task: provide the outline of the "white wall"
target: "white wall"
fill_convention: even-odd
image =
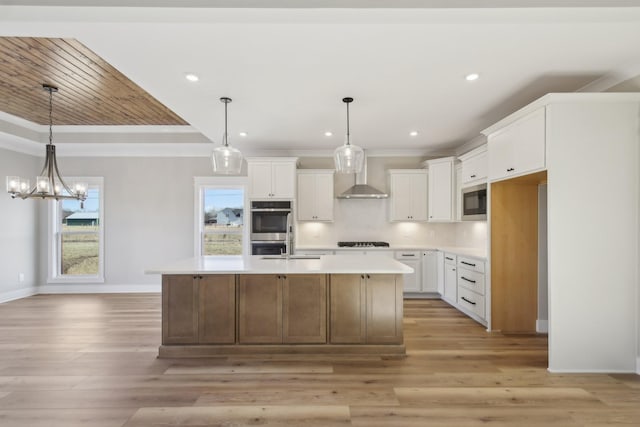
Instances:
[[[131,289],[148,290],[159,290],[160,277],[156,275],[145,275],[144,270],[193,255],[194,239],[193,211],[194,205],[193,176],[211,176],[211,166],[208,158],[151,158],[137,157],[87,158],[63,157],[58,159],[61,172],[69,176],[104,176],[105,278],[105,285],[84,285],[80,287],[115,291]],[[39,282],[45,285],[47,268],[47,245],[41,245]],[[79,288],[76,284],[44,286],[43,291],[72,291]]]
[[[42,158],[19,153],[0,148],[0,176],[2,188],[0,195],[0,247],[0,302],[22,297],[33,294],[36,290],[38,265],[38,251],[39,211],[38,207],[43,201],[13,199],[5,190],[6,176],[18,176],[29,177],[33,183],[43,164]],[[24,281],[19,280],[20,274],[24,275]]]
[[[548,105],[547,116],[549,320],[549,370],[554,371],[619,371],[628,372],[636,370],[638,328],[638,244],[639,228],[638,123],[639,111],[637,103],[608,103],[568,104]]]

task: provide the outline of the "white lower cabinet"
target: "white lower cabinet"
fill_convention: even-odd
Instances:
[[[449,253],[445,253],[444,262],[444,292],[442,296],[444,300],[452,304],[455,304],[457,299],[457,284],[456,261],[457,255]]]
[[[404,284],[403,289],[405,293],[413,293],[422,292],[422,284],[421,251],[398,251],[394,253],[396,259],[406,265],[414,269],[414,273],[404,274],[403,278]]]
[[[477,258],[469,257],[448,252],[445,252],[442,260],[442,264],[444,272],[442,299],[480,323],[486,326],[486,317],[487,309],[486,305],[485,266],[485,261]]]

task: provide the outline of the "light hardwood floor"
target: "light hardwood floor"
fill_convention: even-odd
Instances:
[[[177,426],[443,426],[515,425],[522,426],[583,426],[640,425],[640,375],[560,375],[547,373],[547,341],[545,336],[506,336],[490,333],[441,301],[406,301],[404,326],[408,357],[402,358],[314,356],[226,357],[212,359],[172,360],[156,358],[160,337],[160,295],[74,295],[36,296],[0,305],[0,426],[56,427]]]

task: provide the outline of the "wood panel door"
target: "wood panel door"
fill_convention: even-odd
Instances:
[[[327,338],[326,329],[326,275],[314,274],[312,275],[287,275],[283,281],[283,343],[326,343]]]
[[[235,275],[204,275],[199,281],[199,342],[202,344],[226,344],[235,342],[236,329],[235,325],[236,319],[236,314]]]
[[[538,184],[546,181],[546,172],[537,173],[491,184],[491,329],[512,333],[536,333],[538,297]]]
[[[376,274],[374,275],[366,275],[366,344],[375,344],[402,343],[403,339],[402,330],[403,304],[403,297],[402,280],[397,280],[397,276],[386,274]]]
[[[330,342],[333,343],[353,344],[364,343],[366,338],[365,295],[365,283],[364,276],[349,274],[334,274],[330,276]]]
[[[274,343],[282,343],[282,285],[280,276],[274,275],[240,275],[238,286],[239,309],[238,318],[239,333],[238,338],[239,343],[263,344]]]
[[[162,275],[162,343],[166,345],[169,344],[194,344],[198,342],[198,287],[197,276],[187,275]]]

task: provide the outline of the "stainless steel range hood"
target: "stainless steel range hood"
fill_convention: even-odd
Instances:
[[[338,199],[377,199],[388,198],[388,194],[377,189],[367,184],[367,163],[368,163],[366,155],[365,155],[363,168],[361,173],[356,174],[356,184],[337,196]]]

